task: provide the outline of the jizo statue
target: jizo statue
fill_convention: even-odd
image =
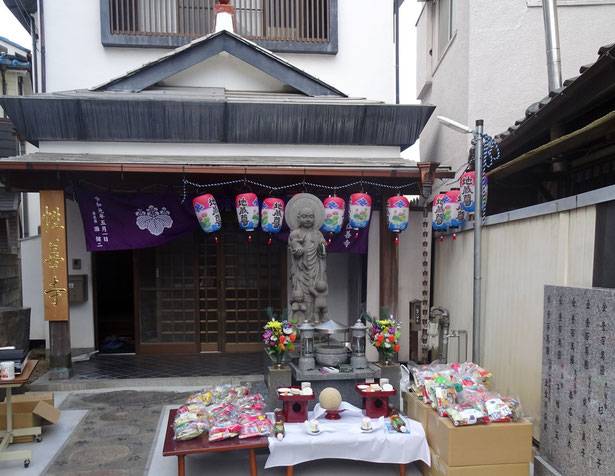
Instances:
[[[288,242],[288,248],[291,260],[290,281],[291,286],[290,295],[291,316],[299,322],[308,321],[314,323],[327,321],[327,303],[328,285],[326,271],[326,242],[320,230],[324,220],[324,207],[321,201],[316,196],[305,193],[294,195],[286,206],[285,215],[286,221],[291,230]]]

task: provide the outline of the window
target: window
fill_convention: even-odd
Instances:
[[[437,36],[438,40],[437,43],[438,59],[440,59],[444,53],[453,35],[453,0],[439,0],[437,6],[437,20],[438,24],[437,29]]]
[[[214,7],[216,0],[101,0],[101,12],[102,43],[106,46],[176,47],[212,32],[215,22]],[[235,25],[238,34],[252,40],[273,51],[326,53],[333,54],[337,53],[337,0],[235,0],[231,3],[236,8]]]

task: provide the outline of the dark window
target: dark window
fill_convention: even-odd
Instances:
[[[101,0],[102,28],[102,43],[107,46],[149,46],[175,47],[212,32],[215,20],[213,9],[216,0]],[[337,0],[233,0],[236,9],[235,24],[237,33],[275,51],[284,51],[337,53]]]

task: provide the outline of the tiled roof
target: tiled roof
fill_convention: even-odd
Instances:
[[[581,86],[589,89],[597,87],[589,77],[589,73],[594,71],[599,65],[609,61],[615,63],[615,43],[603,46],[598,51],[598,60],[594,63],[580,67],[579,71],[580,75],[565,80],[562,87],[550,92],[547,96],[527,107],[524,117],[518,120],[506,130],[495,136],[496,141],[500,144],[503,149],[508,149],[516,155],[519,153],[519,147],[515,148],[514,143],[522,137],[530,128],[536,126],[536,119],[548,111],[557,107],[556,103],[561,105],[570,95],[568,94],[573,88],[577,90]],[[553,122],[540,124],[546,128],[554,124]],[[504,159],[513,159],[510,155]]]

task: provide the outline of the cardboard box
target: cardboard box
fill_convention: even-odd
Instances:
[[[417,421],[422,424],[426,434],[427,435],[428,422],[430,413],[435,413],[431,406],[423,403],[414,392],[403,392],[402,396],[404,403],[404,413],[413,420]]]
[[[430,467],[420,461],[421,474],[424,476],[529,476],[530,472],[530,463],[503,464],[493,465],[457,466],[448,466],[431,450],[431,455],[432,465]]]
[[[53,406],[53,393],[49,392],[31,392],[20,395],[15,395],[12,397],[13,417],[13,429],[36,427],[46,424],[58,423],[60,416],[60,411]],[[0,404],[0,431],[6,430],[6,400]],[[32,441],[33,437],[29,436],[16,437],[14,442],[27,442]]]
[[[441,462],[451,467],[458,466],[472,466],[528,463],[532,462],[532,424],[526,420],[520,422],[500,423],[492,423],[485,425],[476,425],[455,427],[450,419],[439,417],[436,412],[432,412],[428,417],[427,434],[430,446]]]

